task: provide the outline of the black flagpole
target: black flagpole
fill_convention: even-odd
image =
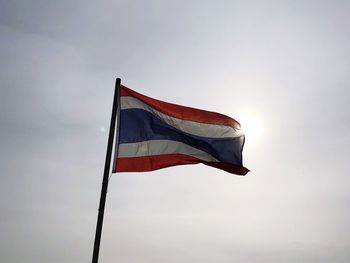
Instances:
[[[101,236],[103,221],[106,196],[108,185],[111,157],[112,156],[113,140],[115,132],[115,126],[117,114],[119,91],[121,81],[120,77],[116,79],[115,87],[113,105],[109,133],[107,150],[105,162],[104,172],[100,199],[98,215],[93,252],[92,263],[97,263],[98,261],[99,252]]]

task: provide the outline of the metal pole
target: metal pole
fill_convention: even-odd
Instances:
[[[121,81],[121,79],[117,77],[115,85],[114,98],[113,102],[111,119],[109,133],[107,149],[104,171],[100,200],[99,207],[98,215],[93,252],[92,263],[98,263],[99,250],[100,246],[101,235],[103,222],[105,204],[108,185],[108,179],[109,175],[113,144],[113,140],[115,132],[115,127],[118,104],[119,93],[119,89]]]

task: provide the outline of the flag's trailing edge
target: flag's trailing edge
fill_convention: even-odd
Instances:
[[[244,135],[238,122],[231,118],[221,114],[168,103],[145,96],[121,85],[119,93],[120,97],[119,108],[116,154],[113,172],[139,172],[150,171],[177,165],[192,164],[200,163],[221,169],[234,174],[245,175],[249,170],[242,166],[242,153],[244,142]]]

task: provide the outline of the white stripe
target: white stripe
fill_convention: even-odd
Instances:
[[[150,106],[144,103],[138,99],[130,96],[121,96],[121,110],[134,108],[138,109],[142,109],[151,113],[163,121],[167,124],[177,129],[187,133],[199,136],[213,138],[234,138],[239,137],[243,135],[241,129],[236,129],[226,125],[210,124],[203,123],[192,121],[184,120],[169,116],[156,110]]]
[[[147,141],[133,143],[125,143],[119,144],[118,158],[138,157],[159,155],[166,154],[183,154],[191,156],[199,159],[205,161],[218,162],[218,160],[213,157],[209,154],[205,152],[190,146],[181,142],[174,141],[168,140],[151,140]]]

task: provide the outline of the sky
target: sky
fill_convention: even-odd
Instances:
[[[115,79],[120,76],[124,85],[146,95],[169,102],[223,113],[237,119],[246,131],[246,143],[243,153],[244,165],[252,171],[243,177],[202,165],[179,166],[146,173],[115,173],[110,178],[100,252],[100,262],[145,263],[312,262],[350,262],[350,193],[349,188],[350,102],[350,34],[349,1],[130,1],[10,1],[0,0],[0,263],[30,262],[91,262]]]

